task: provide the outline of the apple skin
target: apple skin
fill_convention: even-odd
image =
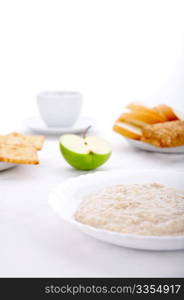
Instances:
[[[76,153],[70,150],[65,147],[60,143],[60,149],[63,156],[66,161],[73,167],[80,170],[92,170],[97,168],[103,164],[108,160],[111,155],[112,152],[105,154],[98,154],[94,153],[84,154]]]

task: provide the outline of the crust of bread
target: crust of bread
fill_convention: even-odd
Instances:
[[[154,109],[159,112],[166,116],[167,121],[170,121],[179,120],[179,119],[176,114],[175,114],[173,109],[171,107],[164,104],[163,104],[156,106]]]
[[[131,111],[135,112],[146,113],[160,122],[168,121],[167,120],[166,115],[162,113],[162,110],[161,112],[154,109],[155,108],[150,108],[146,106],[144,106],[144,105],[137,102],[133,102],[133,103],[128,104],[127,109],[128,107]]]
[[[131,111],[133,112],[128,112],[121,114],[117,121],[119,122],[123,121],[140,127],[142,128],[143,127],[147,124],[153,124],[161,122],[164,122],[163,118],[162,118],[158,115],[154,115],[150,113],[146,112],[139,112],[137,111],[135,112]]]
[[[120,125],[116,124],[113,126],[113,130],[123,136],[131,139],[140,140],[141,136],[141,131],[140,129],[140,134],[138,133],[139,129],[138,131],[136,127],[135,129],[136,129],[134,132],[133,127],[134,126],[131,126],[130,125],[130,129],[126,127],[123,127],[123,123]],[[131,127],[132,127],[132,131],[131,128]]]

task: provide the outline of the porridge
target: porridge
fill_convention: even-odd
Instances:
[[[177,190],[157,183],[153,183],[149,184],[142,184],[116,185],[106,188],[99,192],[85,197],[79,206],[74,216],[75,220],[84,224],[98,228],[122,233],[144,235],[154,235],[158,236],[169,235],[184,235],[184,191]]]

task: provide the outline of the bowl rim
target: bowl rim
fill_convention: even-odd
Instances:
[[[68,186],[72,184],[82,180],[84,183],[83,179],[89,177],[87,178],[92,177],[104,174],[112,174],[132,172],[131,169],[127,169],[123,170],[119,170],[101,171],[97,171],[91,174],[90,173],[86,174],[79,175],[78,177],[70,178],[66,180],[62,183],[58,185],[53,189],[51,191],[49,195],[49,205],[55,212],[58,215],[64,220],[70,223],[71,224],[76,225],[81,228],[85,228],[92,231],[96,233],[104,233],[109,235],[118,237],[119,236],[132,239],[137,238],[135,239],[146,240],[180,240],[184,240],[184,235],[163,235],[159,236],[155,235],[145,235],[131,234],[112,231],[104,229],[96,228],[92,226],[78,222],[72,217],[68,218],[63,215],[59,214],[55,206],[54,205],[54,196],[59,198],[58,192],[58,191],[62,191],[68,188]],[[171,169],[167,170],[153,169],[135,169],[137,170],[133,170],[134,173],[139,173],[137,172],[142,173],[151,172],[155,174],[159,172],[160,173],[165,174],[172,173],[177,174],[184,175],[184,172],[180,170],[176,170],[174,171]],[[60,197],[61,200],[63,198],[61,197]]]

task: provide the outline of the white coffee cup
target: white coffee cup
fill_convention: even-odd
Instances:
[[[37,101],[38,107],[41,117],[48,127],[71,127],[75,123],[78,118],[80,114],[82,103],[82,96],[81,94],[77,92],[54,91],[52,92],[42,92],[37,95]]]

